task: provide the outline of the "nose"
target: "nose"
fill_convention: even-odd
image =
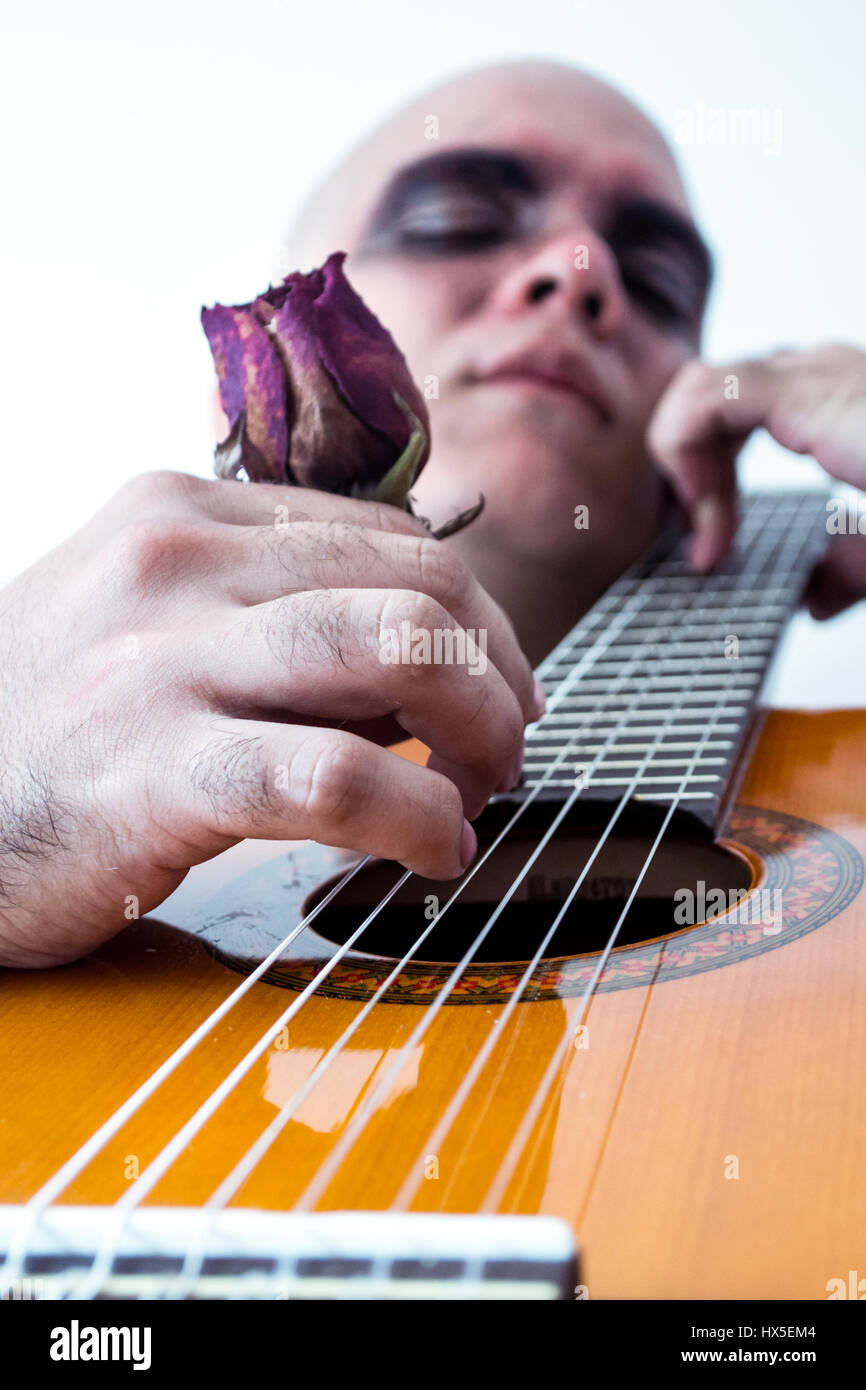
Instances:
[[[587,331],[600,340],[612,338],[619,330],[627,306],[616,262],[604,240],[588,229],[560,233],[535,246],[507,271],[497,293],[498,306],[509,315],[516,315],[542,305],[560,304]]]

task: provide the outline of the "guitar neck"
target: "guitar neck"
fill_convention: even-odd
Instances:
[[[538,674],[547,695],[547,712],[527,733],[523,789],[527,792],[543,782],[539,796],[562,798],[581,777],[591,799],[619,800],[631,785],[633,798],[666,808],[673,800],[715,835],[720,834],[731,797],[733,773],[740,759],[756,704],[786,624],[798,604],[811,569],[826,542],[826,493],[815,491],[754,493],[744,499],[742,523],[732,552],[710,575],[694,574],[686,561],[686,537],[667,535],[613,585],[539,667]]]

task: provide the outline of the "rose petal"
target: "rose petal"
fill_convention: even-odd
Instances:
[[[265,321],[270,309],[272,331],[290,378],[297,413],[291,441],[292,474],[309,485],[368,497],[406,447],[414,430],[413,418],[396,397],[401,397],[424,429],[425,439],[416,472],[421,470],[429,454],[429,420],[423,399],[394,340],[348,283],[342,271],[345,252],[334,252],[322,267],[307,274],[296,272],[256,300],[255,309]],[[327,438],[315,427],[317,411],[309,402],[320,401],[327,420]],[[317,468],[315,454],[320,447],[325,452]],[[341,425],[337,405],[341,404],[346,418]],[[298,422],[303,415],[306,427],[299,433]]]
[[[400,395],[420,421],[429,441],[430,429],[426,404],[411,375],[404,356],[389,333],[354,290],[343,273],[344,252],[334,252],[322,267],[323,290],[314,302],[316,338],[322,361],[355,412],[369,425],[385,434],[401,452],[413,431],[405,412],[394,399],[394,391]],[[426,462],[427,452],[418,467]]]
[[[261,316],[272,315],[270,326],[274,342],[289,380],[294,409],[290,446],[291,475],[298,484],[362,498],[388,470],[399,452],[388,437],[368,428],[343,397],[321,359],[316,328],[315,303],[322,290],[321,270],[307,275],[296,274],[288,277],[278,289],[269,291],[255,302],[254,309]]]
[[[234,476],[242,465],[252,481],[287,481],[288,447],[289,433],[286,384],[282,364],[271,337],[249,305],[229,306],[218,304],[210,309],[202,308],[201,321],[212,351],[219,382],[220,398],[232,433],[245,411],[245,427],[241,431],[239,456],[236,450],[224,476]]]

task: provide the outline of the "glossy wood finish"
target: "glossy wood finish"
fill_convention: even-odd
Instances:
[[[597,996],[587,1015],[589,1047],[570,1047],[502,1209],[558,1214],[576,1229],[591,1298],[826,1298],[827,1280],[866,1270],[866,986],[866,913],[862,894],[833,920],[811,933],[756,958],[677,981]],[[24,1201],[241,979],[168,923],[145,919],[87,961],[52,972],[6,973],[0,1030],[4,1058],[0,1131],[0,1201]],[[417,1209],[479,1210],[556,1045],[578,1023],[574,998],[519,1005],[453,1130],[436,1155],[439,1177],[424,1177],[427,1138],[503,1006],[447,1007],[440,1012],[326,1194],[325,1207],[387,1208],[411,1167],[417,1178]],[[866,854],[866,713],[798,714],[774,711],[768,718],[738,799],[807,818],[842,834],[861,855]],[[351,1001],[313,998],[289,1025],[288,1048],[271,1048],[153,1192],[155,1202],[193,1204],[204,1201],[361,1006]],[[420,1018],[419,1008],[378,1005],[235,1199],[240,1205],[289,1209],[334,1145],[355,1106],[375,1085]],[[112,1203],[290,1000],[290,992],[259,983],[65,1194],[65,1200]],[[193,874],[163,914],[176,924],[188,923],[216,883],[283,849],[250,842]]]

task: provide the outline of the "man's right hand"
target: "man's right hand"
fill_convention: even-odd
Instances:
[[[0,593],[0,964],[37,968],[80,957],[167,898],[189,870],[244,838],[307,839],[391,858],[428,877],[446,879],[460,874],[477,847],[470,825],[492,792],[512,786],[519,775],[524,725],[540,715],[532,673],[505,615],[445,544],[432,540],[421,523],[396,509],[291,487],[205,480],[178,473],[155,471],[126,484],[89,523]],[[486,630],[488,662],[483,675],[466,665],[382,663],[382,634],[407,620],[413,630]],[[381,744],[415,735],[433,750],[426,769],[396,756]]]

